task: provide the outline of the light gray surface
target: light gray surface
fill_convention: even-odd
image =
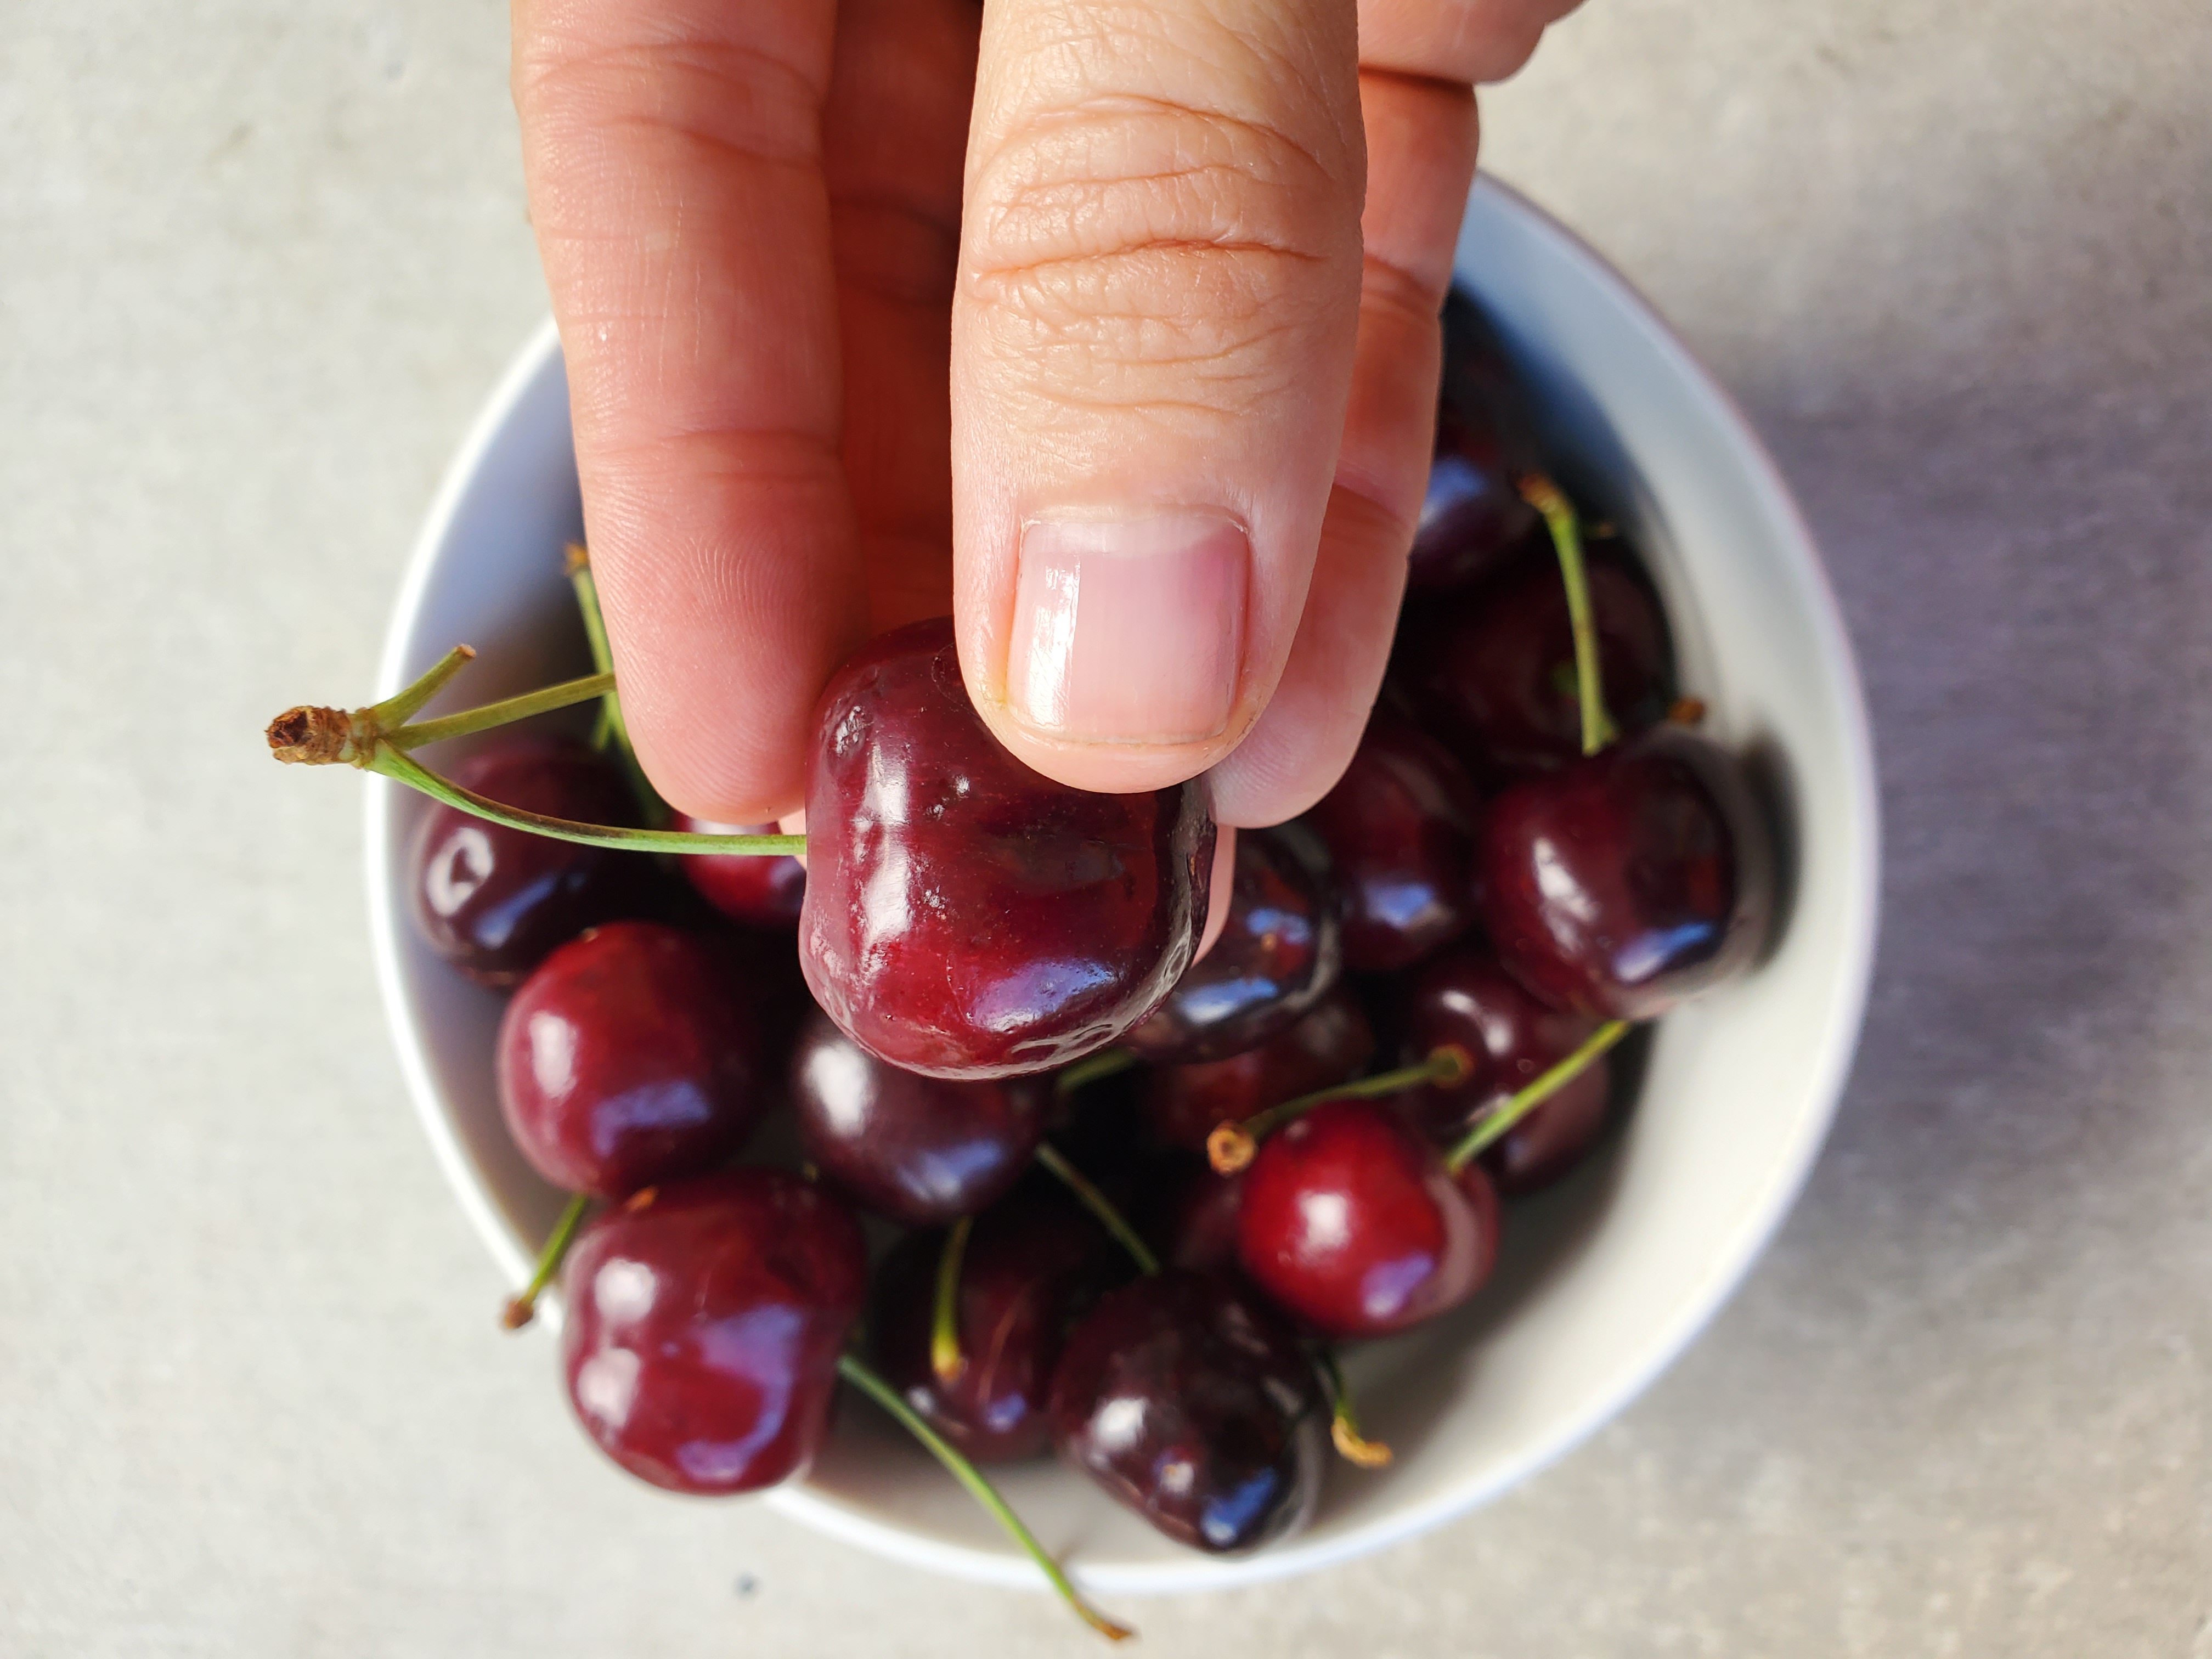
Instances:
[[[1488,161],[1616,257],[1741,394],[1802,491],[1855,626],[1876,715],[1891,833],[1884,955],[1862,1060],[1833,1142],[1778,1246],[1707,1338],[1613,1429],[1494,1509],[1383,1558],[1285,1588],[1130,1607],[1158,1655],[2212,1654],[2212,27],[2197,0],[2017,0],[2010,5],[1595,0],[1489,107]],[[30,1656],[933,1655],[1094,1650],[1048,1601],[950,1586],[799,1534],[755,1507],[689,1505],[632,1487],[579,1446],[539,1342],[491,1330],[499,1287],[418,1141],[374,1011],[359,897],[356,784],[272,768],[258,727],[285,702],[362,693],[409,536],[465,419],[542,309],[503,87],[504,9],[484,1],[13,4],[0,10],[0,511],[6,550],[0,709],[0,1654]]]

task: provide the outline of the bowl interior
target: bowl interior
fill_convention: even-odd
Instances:
[[[1636,536],[1666,599],[1686,688],[1709,703],[1709,731],[1753,757],[1782,816],[1789,899],[1780,943],[1753,974],[1663,1020],[1649,1042],[1638,1104],[1609,1156],[1510,1214],[1501,1275],[1455,1317],[1352,1356],[1364,1416],[1399,1455],[1386,1472],[1335,1468],[1316,1523],[1297,1540],[1243,1560],[1213,1561],[1171,1546],[1073,1475],[1046,1463],[1004,1471],[1000,1483],[1042,1539],[1097,1590],[1128,1594],[1247,1583],[1348,1558],[1432,1525],[1493,1496],[1589,1433],[1644,1385],[1712,1315],[1780,1220],[1819,1146],[1856,1039],[1872,956],[1877,839],[1871,753],[1849,649],[1814,549],[1781,482],[1743,421],[1649,307],[1590,251],[1511,191],[1485,179],[1473,193],[1458,257],[1459,279],[1485,303],[1539,394],[1565,477]],[[419,543],[388,640],[380,695],[398,688],[459,641],[480,648],[465,690],[476,702],[580,671],[585,653],[559,555],[582,531],[558,344],[549,325],[513,368],[454,465]],[[501,1127],[490,1065],[501,999],[448,971],[414,939],[403,903],[406,845],[425,802],[370,779],[368,885],[381,984],[412,1096],[449,1180],[504,1272],[519,1284],[562,1201],[523,1164]],[[824,1530],[912,1562],[996,1583],[1033,1584],[1033,1570],[925,1455],[871,1412],[850,1408],[811,1477],[765,1500]]]

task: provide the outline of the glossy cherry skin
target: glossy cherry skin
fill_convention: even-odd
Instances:
[[[1433,1146],[1387,1103],[1352,1100],[1325,1103],[1264,1139],[1247,1171],[1239,1219],[1239,1258],[1247,1273],[1278,1304],[1313,1328],[1334,1339],[1380,1336],[1407,1328],[1462,1304],[1487,1279],[1497,1256],[1499,1213],[1494,1187],[1477,1164],[1453,1176]]]
[[[742,1493],[773,1485],[805,1469],[825,1437],[839,1353],[866,1298],[866,1254],[860,1226],[832,1195],[786,1171],[745,1167],[659,1188],[643,1207],[607,1210],[585,1226],[563,1264],[562,1365],[571,1402],[588,1435],[617,1463],[645,1480],[672,1491],[700,1494]]]
[[[532,1166],[556,1187],[610,1199],[621,1198],[643,1187],[703,1171],[737,1151],[767,1104],[757,1027],[748,1007],[711,949],[680,931],[655,923],[617,922],[588,932],[553,952],[518,990],[503,1013],[495,1050],[499,1095],[508,1130]]]
[[[1747,966],[1761,950],[1774,919],[1774,859],[1771,835],[1741,763],[1714,743],[1668,725],[1508,790],[1492,802],[1483,838],[1483,912],[1500,962],[1529,992],[1554,1006],[1601,1018],[1647,1020]]]
[[[1140,1097],[1144,1116],[1156,1137],[1165,1145],[1201,1151],[1211,1131],[1224,1121],[1239,1121],[1270,1106],[1356,1077],[1374,1056],[1376,1044],[1369,1021],[1353,996],[1340,987],[1293,1024],[1252,1050],[1224,1060],[1161,1067],[1145,1076]]]
[[[1160,1252],[1163,1261],[1173,1267],[1200,1273],[1237,1269],[1237,1237],[1245,1171],[1224,1176],[1202,1161],[1194,1161],[1181,1176],[1167,1206]]]
[[[680,855],[677,863],[693,887],[715,908],[733,920],[759,927],[795,928],[801,910],[806,879],[805,867],[797,857],[706,854]],[[775,824],[731,825],[677,813],[670,824],[675,830],[702,834],[777,834]]]
[[[1316,1373],[1291,1327],[1250,1291],[1227,1277],[1170,1269],[1127,1285],[1103,1299],[1071,1336],[1054,1378],[1051,1402],[1055,1444],[1061,1457],[1172,1540],[1212,1553],[1243,1553],[1303,1528],[1313,1511],[1328,1457],[1329,1412]]]
[[[1461,766],[1441,744],[1390,713],[1377,710],[1342,779],[1303,819],[1327,844],[1344,911],[1344,960],[1347,968],[1358,972],[1386,971],[1408,966],[1463,932],[1473,920],[1474,836],[1480,811],[1473,787]]]
[[[634,853],[585,847],[501,826],[440,804],[428,811],[415,836],[410,854],[410,904],[420,934],[439,956],[481,983],[503,986],[516,982],[554,948],[589,927],[632,912],[648,882],[650,861]],[[510,738],[468,758],[453,775],[465,787],[511,807],[585,822],[634,827],[639,821],[635,799],[614,763],[579,744]]]
[[[1173,1064],[1215,1060],[1250,1050],[1295,1022],[1334,985],[1341,967],[1340,927],[1325,851],[1311,833],[1296,824],[1241,832],[1236,842],[1232,892],[1224,930],[1209,952],[1188,969],[1158,1010],[1127,1032],[1122,1042],[1148,1063]]]
[[[1564,1177],[1588,1157],[1603,1133],[1608,1118],[1611,1079],[1607,1059],[1602,1057],[1536,1107],[1480,1155],[1480,1162],[1501,1194],[1517,1197],[1540,1189]],[[1500,1095],[1477,1105],[1461,1125],[1462,1134],[1505,1103]]]
[[[950,619],[936,619],[886,634],[863,649],[832,681],[817,710],[817,748],[807,793],[810,874],[799,932],[803,966],[817,1000],[856,1042],[896,1066],[945,1078],[987,1078],[1047,1070],[1109,1044],[1158,1005],[1193,960],[1205,924],[1215,830],[1200,783],[1127,796],[1071,790],[1026,769],[999,744],[974,711],[960,674]]]
[[[1597,1020],[1554,1010],[1529,994],[1485,949],[1463,944],[1421,965],[1405,988],[1401,1061],[1412,1064],[1445,1044],[1456,1044],[1474,1059],[1474,1070],[1456,1085],[1431,1085],[1399,1098],[1433,1141],[1447,1149],[1508,1098],[1573,1053],[1597,1030]],[[1604,1124],[1609,1090],[1607,1060],[1602,1056],[1539,1105],[1482,1157],[1502,1193],[1532,1191],[1565,1173],[1595,1142]]]
[[[1444,307],[1444,352],[1437,437],[1427,489],[1408,569],[1408,586],[1418,592],[1462,586],[1483,577],[1541,531],[1541,520],[1518,493],[1519,478],[1540,465],[1529,405],[1493,331],[1472,301],[1455,292]]]
[[[1498,580],[1452,598],[1407,623],[1394,658],[1393,675],[1407,690],[1423,726],[1447,742],[1480,776],[1503,777],[1565,765],[1581,755],[1581,722],[1570,617],[1557,559],[1547,542]],[[1594,553],[1586,563],[1607,712],[1624,730],[1638,730],[1664,714],[1671,653],[1663,617],[1650,588],[1626,562]]]
[[[804,1154],[845,1193],[871,1210],[909,1226],[938,1226],[983,1208],[1012,1188],[1028,1166],[1045,1129],[1051,1098],[1049,1082],[1037,1079],[957,1080],[920,1075],[878,1060],[817,1013],[803,1030],[790,1062],[790,1093]]]
[[[935,1231],[910,1233],[878,1267],[869,1326],[878,1368],[906,1401],[973,1459],[1001,1462],[1036,1455],[1050,1448],[1049,1393],[1055,1369],[1071,1328],[1122,1272],[1111,1240],[1062,1196],[1056,1202],[1017,1195],[978,1216],[963,1255],[956,1315],[962,1365],[949,1382],[937,1376],[930,1359],[936,1280],[945,1235]]]

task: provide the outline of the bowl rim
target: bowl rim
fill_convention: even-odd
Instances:
[[[1869,993],[1878,933],[1881,823],[1871,726],[1848,629],[1813,536],[1783,476],[1747,416],[1650,301],[1595,248],[1519,191],[1484,173],[1469,196],[1516,218],[1607,289],[1667,362],[1686,399],[1704,403],[1763,514],[1784,533],[1775,550],[1808,596],[1821,678],[1835,689],[1844,740],[1839,758],[1850,820],[1843,828],[1846,896],[1832,1004],[1808,1073],[1814,1100],[1761,1201],[1746,1214],[1734,1246],[1680,1298],[1669,1323],[1590,1405],[1484,1473],[1334,1537],[1291,1542],[1249,1557],[1085,1567],[1078,1557],[1067,1570],[1087,1588],[1121,1596],[1177,1593],[1257,1584],[1343,1563],[1413,1538],[1489,1502],[1568,1453],[1613,1418],[1674,1363],[1740,1285],[1800,1195],[1838,1109],[1860,1036]],[[405,908],[391,878],[398,785],[371,776],[364,814],[367,890],[376,981],[410,1101],[441,1170],[475,1231],[511,1283],[523,1283],[534,1264],[495,1206],[462,1143],[434,1079],[422,1036],[407,1016],[398,930]],[[445,472],[412,549],[380,653],[376,696],[388,696],[403,684],[412,629],[463,499],[521,402],[561,349],[556,326],[548,317],[508,365]],[[763,1494],[769,1506],[824,1534],[902,1563],[983,1584],[1043,1589],[1042,1580],[1024,1558],[924,1536],[864,1513],[797,1481]]]

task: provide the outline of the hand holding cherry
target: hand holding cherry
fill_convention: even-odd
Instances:
[[[1202,784],[1106,797],[1054,785],[1012,758],[969,704],[947,624],[918,624],[880,639],[840,672],[820,707],[807,838],[673,829],[629,761],[609,673],[436,720],[417,716],[468,659],[459,651],[399,696],[363,710],[291,710],[270,732],[283,758],[347,762],[420,787],[441,801],[417,843],[417,919],[459,970],[515,989],[500,1041],[501,1095],[517,1146],[549,1180],[577,1194],[532,1291],[563,1276],[567,1385],[586,1429],[623,1467],[677,1491],[744,1492],[800,1472],[820,1443],[841,1376],[908,1425],[1103,1630],[970,1461],[1030,1454],[1048,1438],[1064,1459],[1170,1535],[1205,1550],[1246,1550],[1293,1532],[1310,1514],[1325,1442],[1369,1468],[1389,1454],[1362,1435],[1332,1344],[1392,1333],[1441,1316],[1479,1292],[1501,1249],[1502,1198],[1557,1178],[1590,1151],[1607,1115],[1607,1054],[1629,1027],[1747,966],[1772,921],[1772,858],[1751,790],[1728,753],[1674,723],[1617,735],[1603,690],[1603,630],[1565,499],[1540,478],[1512,481],[1555,542],[1559,627],[1482,669],[1532,730],[1572,709],[1583,754],[1513,750],[1508,729],[1436,714],[1402,686],[1373,721],[1345,781],[1299,825],[1240,838],[1220,945],[1193,967],[1207,915],[1212,823]],[[1535,556],[1526,545],[1462,560],[1445,545],[1443,566],[1485,573],[1425,602],[1421,633],[1531,603]],[[414,758],[418,747],[598,698],[601,749],[496,739],[450,780]],[[620,848],[786,870],[802,845],[812,854],[797,881],[676,884]],[[793,1103],[802,1173],[761,1168],[747,1145],[782,1085]],[[914,1229],[872,1277],[850,1203]],[[1054,1144],[1065,1127],[1088,1148],[1152,1140],[1095,1181]],[[776,953],[805,974],[821,1015],[777,1017]],[[1121,1206],[1179,1182],[1187,1197],[1151,1240]],[[846,1347],[872,1276],[877,1370]],[[1664,655],[1624,714],[1633,725],[1664,701]],[[1446,435],[1462,475],[1483,453],[1463,416]],[[1173,1169],[1202,1142],[1225,1176]]]

